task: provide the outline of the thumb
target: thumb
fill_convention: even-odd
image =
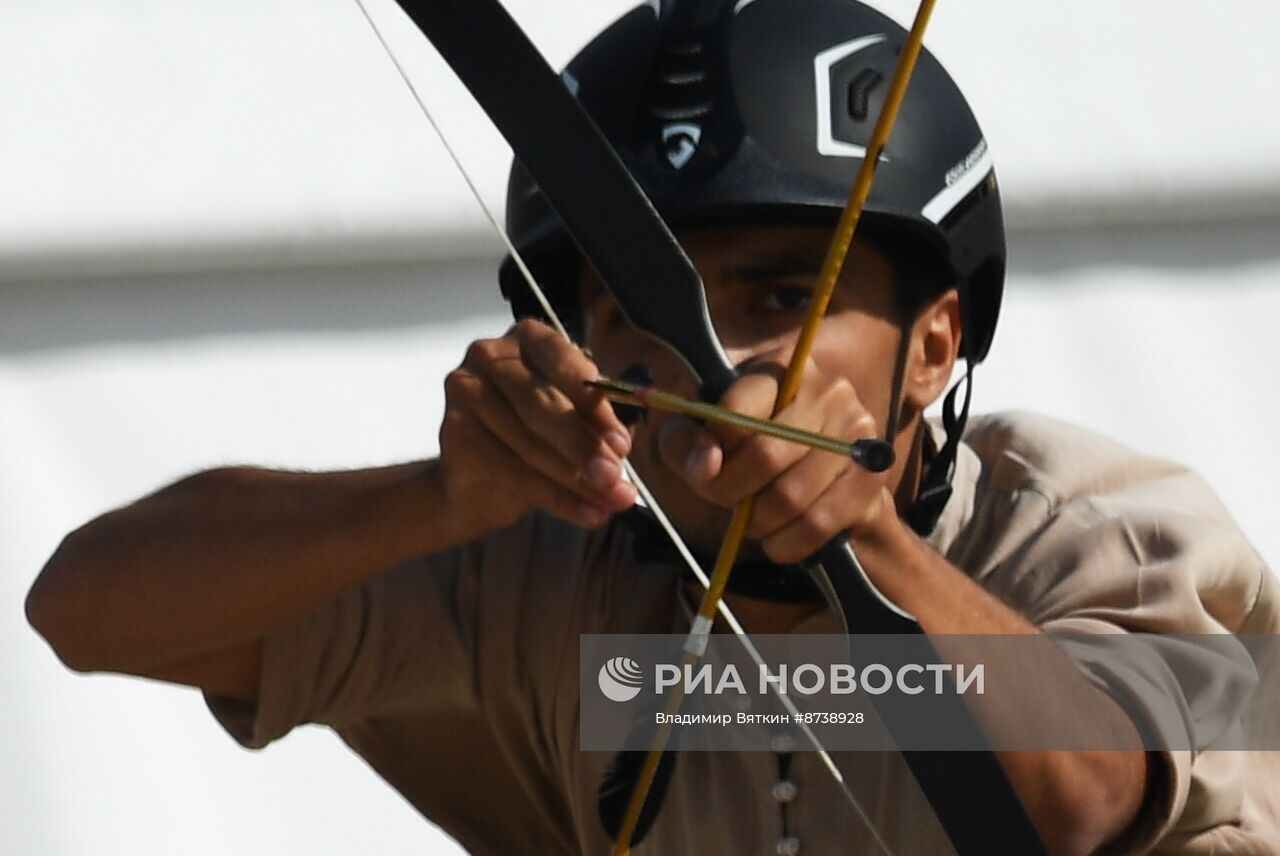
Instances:
[[[717,437],[696,421],[682,416],[675,416],[664,421],[658,432],[658,446],[660,458],[664,465],[695,485],[702,484],[715,478],[720,472],[724,457],[723,450]]]

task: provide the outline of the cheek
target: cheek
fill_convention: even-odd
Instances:
[[[900,337],[900,332],[895,325],[883,319],[864,315],[852,315],[848,317],[832,317],[826,321],[816,342],[813,357],[818,367],[828,376],[846,378],[852,383],[861,401],[878,418],[886,411],[889,404]]]

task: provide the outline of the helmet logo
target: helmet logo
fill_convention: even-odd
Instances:
[[[702,137],[702,128],[698,125],[686,122],[679,122],[669,124],[663,128],[661,136],[665,156],[673,168],[679,170],[686,166],[696,152]]]
[[[832,157],[866,158],[866,147],[835,138],[833,128],[833,112],[835,108],[832,100],[833,70],[837,64],[851,56],[885,41],[885,35],[877,34],[862,37],[831,47],[819,53],[814,59],[817,126],[817,150],[821,155]]]

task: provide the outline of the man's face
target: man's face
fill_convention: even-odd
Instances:
[[[817,226],[706,228],[681,233],[680,241],[703,277],[713,325],[732,362],[742,370],[774,372],[780,379],[795,346],[830,240],[831,230]],[[846,377],[883,432],[891,402],[894,371],[901,335],[894,302],[894,272],[887,258],[866,242],[856,240],[816,341],[812,357],[816,368],[825,375]],[[678,358],[660,344],[632,328],[589,270],[583,277],[585,343],[603,373],[616,377],[638,362],[650,368],[657,387],[693,396],[697,385]],[[662,462],[658,448],[659,437],[671,414],[654,411],[636,429],[632,460],[670,514],[674,514],[695,542],[710,547],[729,514],[694,495],[680,474]]]

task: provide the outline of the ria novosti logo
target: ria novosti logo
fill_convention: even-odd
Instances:
[[[598,684],[603,695],[614,702],[628,702],[635,698],[640,692],[642,685],[642,673],[638,662],[626,657],[614,657],[606,662],[600,669],[598,675]]]

